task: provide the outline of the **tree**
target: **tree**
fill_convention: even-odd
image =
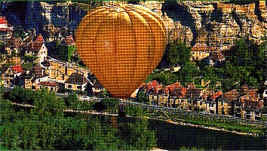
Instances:
[[[148,103],[149,102],[148,95],[147,97],[144,91],[141,91],[137,93],[137,101],[139,102]]]
[[[170,72],[162,72],[158,73],[153,73],[148,76],[146,80],[146,82],[148,82],[154,80],[155,80],[163,84],[163,85],[167,85],[173,83],[177,81],[177,76],[174,74]]]
[[[156,140],[155,133],[152,131],[148,129],[148,123],[147,119],[137,119],[133,122],[128,121],[123,122],[119,122],[119,136],[123,141],[122,143],[124,147],[122,148],[125,150],[148,150],[156,146]]]
[[[23,58],[25,62],[33,62],[39,57],[36,56],[24,55]]]
[[[247,39],[246,38],[242,38],[237,41],[236,42],[234,46],[230,51],[232,52],[231,57],[231,61],[234,65],[243,66],[247,66],[252,64],[251,60],[252,60],[251,58],[253,55],[252,49],[250,49],[251,42]]]
[[[71,94],[66,97],[68,98],[65,98],[65,102],[66,106],[72,106],[73,108],[74,103],[75,105],[78,100],[79,102],[77,95],[75,94]]]
[[[183,43],[179,41],[177,41],[175,42],[170,44],[168,49],[167,50],[167,60],[169,63],[169,65],[176,65],[174,64],[184,65],[190,61],[191,55],[191,49],[189,48]]]
[[[193,81],[194,77],[199,75],[199,70],[195,64],[190,62],[187,62],[178,73],[178,77],[179,81],[180,81],[184,84],[192,82],[195,82]]]
[[[56,93],[51,93],[47,90],[41,90],[36,92],[38,93],[37,96],[39,97],[34,98],[34,104],[35,108],[32,111],[33,114],[38,115],[36,116],[40,119],[42,119],[45,117],[51,117],[52,115],[58,118],[63,117],[63,111],[66,107],[64,101],[60,98],[56,98],[58,97],[54,94]]]

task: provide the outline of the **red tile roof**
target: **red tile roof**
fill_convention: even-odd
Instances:
[[[41,48],[44,42],[43,36],[40,34],[39,34],[35,41],[32,42],[30,50],[33,51],[37,51],[38,52]]]
[[[249,95],[254,98],[257,98],[258,93],[257,95],[257,93],[258,89],[249,89],[248,91],[248,95]]]
[[[172,84],[171,84],[167,86],[166,86],[164,90],[166,94],[171,93],[175,90],[175,89],[180,88],[182,87],[180,83],[181,82],[177,82]]]
[[[55,87],[59,85],[55,82],[46,81],[44,82],[40,82],[39,85],[48,86]]]
[[[211,96],[211,99],[215,100],[215,99],[219,97],[223,94],[222,91],[219,91],[215,93]]]
[[[183,87],[179,88],[177,88],[173,91],[170,93],[170,95],[179,97],[180,98],[184,98],[187,92],[187,89]]]
[[[16,66],[12,66],[12,70],[17,73],[19,73],[23,72],[23,70],[21,66],[22,65],[14,65]]]
[[[0,31],[7,32],[8,31],[12,31],[8,24],[8,22],[5,17],[1,16],[0,17],[0,24],[1,28],[0,26]]]
[[[39,43],[37,42],[42,43],[44,42],[44,41],[43,37],[40,33],[34,42]]]
[[[1,16],[0,19],[0,24],[8,24],[8,23],[5,17]]]
[[[159,84],[156,80],[154,80],[148,83],[147,84],[147,90],[151,90],[151,89],[156,87],[160,85]]]
[[[234,90],[229,91],[225,93],[224,93],[223,97],[230,101],[232,101],[237,100],[239,96],[239,92],[235,89],[232,89]]]

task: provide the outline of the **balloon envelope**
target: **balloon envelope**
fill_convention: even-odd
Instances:
[[[166,42],[166,35],[165,26],[159,16],[147,9],[141,6],[124,4],[124,5],[117,4],[110,6],[101,6],[91,11],[82,19],[76,32],[77,51],[83,61],[95,75],[102,85],[110,92],[113,97],[120,97],[122,98],[129,97],[132,92],[140,85],[159,63],[164,53]]]

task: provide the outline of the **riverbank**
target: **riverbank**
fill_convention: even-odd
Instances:
[[[228,130],[224,128],[220,128],[216,127],[202,125],[190,123],[190,122],[183,121],[180,119],[181,121],[175,121],[168,119],[170,120],[165,120],[154,118],[149,117],[147,116],[143,116],[144,118],[152,120],[156,120],[166,122],[170,124],[178,125],[183,126],[187,126],[195,128],[199,128],[206,129],[210,130],[217,131],[225,132],[234,134],[248,136],[252,136],[256,137],[260,135],[256,133],[239,132],[239,131],[232,130]],[[78,113],[85,114],[96,115],[111,116],[118,117],[118,114],[111,113],[107,112],[98,112],[94,110],[81,110],[65,109],[64,112],[69,113]],[[35,107],[29,104],[21,104],[12,102],[13,105],[15,105],[23,107]],[[127,117],[136,118],[140,118],[140,117],[128,115],[125,116]]]

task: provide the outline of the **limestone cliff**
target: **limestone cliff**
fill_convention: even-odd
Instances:
[[[168,33],[168,37],[170,41],[178,39],[184,41],[188,46],[192,46],[198,43],[204,43],[210,46],[219,48],[220,47],[226,49],[230,47],[236,39],[246,36],[258,43],[261,43],[264,36],[266,36],[267,26],[267,12],[266,1],[259,1],[254,3],[244,4],[237,4],[215,1],[196,1],[198,2],[186,1],[163,0],[161,1],[151,1],[141,2],[138,4],[145,6],[161,16],[165,23]],[[47,25],[52,25],[58,28],[64,27],[72,31],[74,31],[82,18],[86,13],[87,9],[92,7],[91,5],[76,3],[39,2],[35,1],[36,2],[26,2],[26,10],[25,17],[19,17],[25,20],[16,22],[24,22],[24,26],[28,28],[35,28],[41,32],[47,33],[48,39],[54,36],[46,30],[55,28],[47,28]],[[12,13],[6,5],[2,11],[2,12]],[[11,15],[16,16],[14,13]]]
[[[174,40],[179,39],[183,41],[188,45],[192,46],[197,42],[201,43],[205,43],[210,46],[219,48],[220,47],[226,49],[233,45],[233,42],[237,39],[241,37],[247,36],[251,39],[258,43],[261,43],[264,36],[266,36],[267,30],[267,14],[266,1],[261,1],[253,3],[239,5],[237,4],[221,2],[217,1],[208,2],[199,1],[195,2],[189,1],[183,1],[175,2],[167,0],[163,2],[151,1],[145,2],[141,2],[140,4],[151,9],[162,17],[168,30],[169,36],[169,40]]]

